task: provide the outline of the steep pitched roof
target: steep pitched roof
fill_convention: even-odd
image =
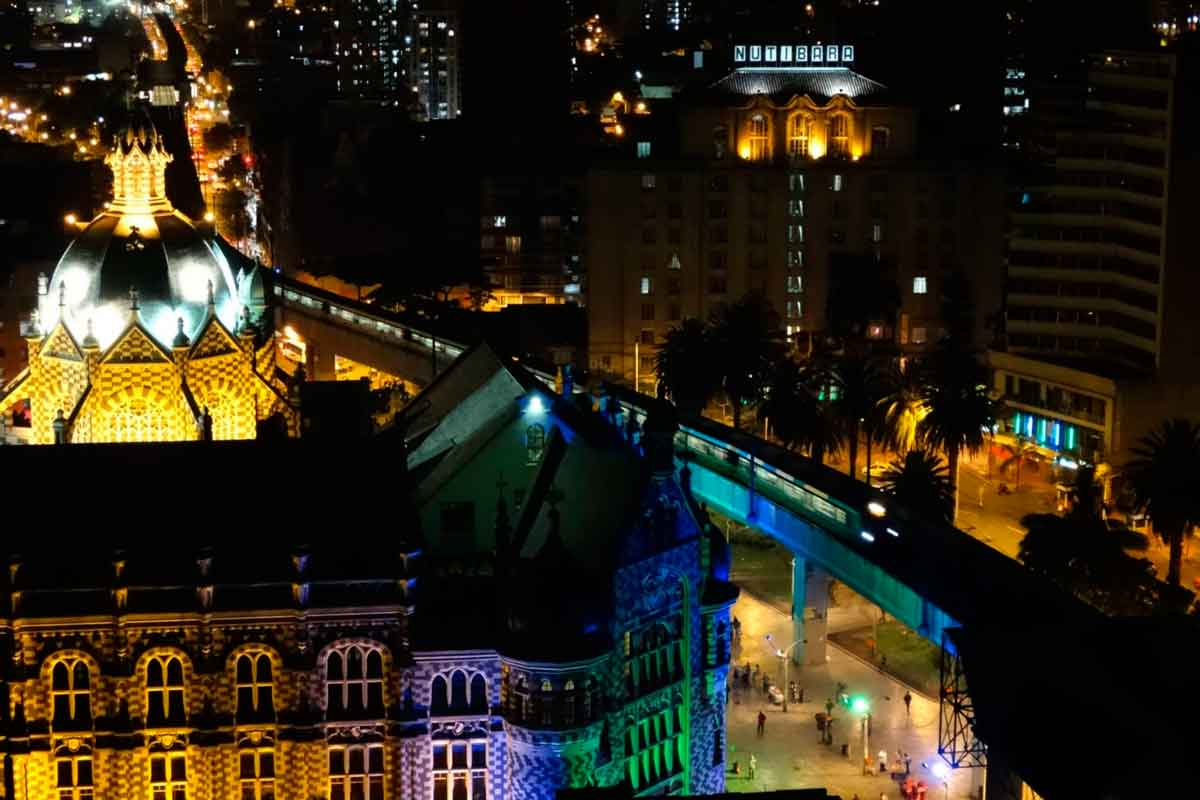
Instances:
[[[172,357],[144,327],[139,318],[130,321],[124,330],[105,354],[102,363],[172,363]]]
[[[876,99],[886,91],[886,86],[846,68],[790,67],[781,68],[765,67],[743,67],[735,70],[711,85],[710,90],[719,95],[746,97],[758,95],[766,95],[783,100],[796,96],[807,96],[814,100],[823,102],[837,95],[843,95],[860,102],[866,99]]]

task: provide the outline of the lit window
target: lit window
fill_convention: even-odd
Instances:
[[[522,236],[507,236],[505,239],[505,246],[508,253],[517,254],[521,252]]]
[[[832,191],[837,192],[841,192],[844,187],[844,182],[842,174],[835,174],[832,176],[831,187]]]
[[[247,746],[239,750],[239,776],[241,793],[240,800],[275,800],[275,756],[273,747],[264,745],[265,740],[259,739],[257,745],[246,742]]]
[[[91,751],[86,747],[76,746],[74,750],[67,745],[56,750],[56,782],[57,800],[94,800],[93,765]]]
[[[90,707],[90,674],[87,664],[81,659],[63,659],[54,664],[51,674],[51,692],[53,700],[53,725],[58,726],[67,726],[72,722],[86,723],[91,720]]]
[[[789,125],[788,154],[795,159],[809,156],[809,138],[811,122],[810,118],[802,114],[796,114],[791,119]]]
[[[637,158],[649,158],[651,153],[651,142],[645,141],[639,141],[637,144]]]
[[[639,289],[641,295],[649,295],[653,293],[653,281],[651,277],[647,276],[643,276],[640,280]]]
[[[926,329],[923,327],[913,327],[911,330],[911,342],[914,344],[922,344],[926,342]]]
[[[384,800],[384,753],[382,744],[332,746],[329,751],[329,777],[330,783],[329,800]]]
[[[791,173],[789,176],[789,191],[796,193],[801,193],[805,191],[806,187],[805,175],[802,173]]]
[[[803,267],[804,263],[804,250],[789,250],[788,252],[787,261],[788,267],[793,269]]]
[[[748,131],[748,159],[752,161],[762,161],[767,159],[769,152],[768,123],[764,115],[756,114],[749,120]]]
[[[656,178],[654,174],[643,174],[641,180],[641,185],[643,189],[648,190],[654,189],[656,185]]]
[[[787,293],[799,293],[803,291],[802,284],[802,276],[798,275],[788,275],[786,278]]]
[[[795,217],[804,217],[804,201],[800,199],[793,199],[789,201],[788,211],[790,216]]]
[[[187,781],[186,754],[179,752],[151,754],[149,761],[150,769],[151,800],[187,800]]]
[[[789,224],[787,229],[788,233],[788,243],[802,243],[805,241],[804,226],[801,224]]]
[[[849,155],[849,117],[844,114],[839,114],[832,117],[830,128],[830,151],[833,156],[840,157],[845,157]]]
[[[504,228],[507,224],[506,215],[497,215],[493,217],[493,227],[498,228]]]
[[[802,302],[798,300],[788,300],[786,303],[786,316],[790,319],[797,319],[802,317]]]
[[[653,329],[641,329],[639,339],[640,344],[651,345],[655,344],[655,333]]]
[[[655,321],[655,307],[654,303],[643,303],[641,309],[641,317],[642,321]]]
[[[163,726],[169,723],[180,724],[185,722],[184,682],[182,662],[178,656],[151,656],[147,664],[147,726]]]
[[[540,464],[545,448],[545,428],[539,424],[532,424],[527,428],[525,437],[527,454],[527,465],[534,466]]]
[[[874,223],[872,229],[872,242],[878,243],[882,241],[883,237],[882,225],[878,223]]]
[[[264,653],[257,654],[243,654],[237,659],[235,680],[237,703],[237,713],[240,718],[270,718],[274,715],[272,667],[270,657]]]
[[[487,800],[487,742],[483,739],[468,740],[436,741],[432,743],[434,794],[434,800]]]
[[[343,716],[353,718],[382,716],[384,710],[383,689],[383,663],[381,651],[372,647],[360,645],[343,645],[330,652],[327,662],[326,675],[327,704],[326,712],[329,717]]]
[[[914,294],[927,294],[927,278],[924,276],[915,276],[913,279],[912,290]]]

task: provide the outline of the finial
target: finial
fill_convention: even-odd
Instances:
[[[82,343],[84,347],[98,347],[99,344],[94,335],[94,329],[92,317],[89,317],[86,322],[86,334]]]
[[[58,304],[60,311],[60,319],[61,317],[61,310],[65,308],[66,302],[66,292],[65,281],[61,281],[60,283],[58,295]]]
[[[210,278],[207,282],[207,305],[211,308],[215,306],[214,286],[212,281]]]
[[[184,322],[181,316],[177,316],[177,331],[173,343],[173,347],[186,347],[190,346],[190,340],[184,331]]]
[[[130,306],[130,311],[138,311],[140,308],[138,290],[132,285],[129,290]]]

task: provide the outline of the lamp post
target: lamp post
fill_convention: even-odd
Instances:
[[[870,763],[869,734],[869,729],[868,722],[870,705],[864,696],[856,696],[852,701],[851,710],[862,715],[861,720],[864,759],[863,763],[864,773],[868,770]]]
[[[782,660],[784,665],[783,694],[782,712],[787,713],[788,696],[790,687],[788,680],[788,656],[791,650],[806,640],[800,639],[781,649],[776,648],[776,656]],[[766,640],[774,644],[773,636],[767,633]]]
[[[635,338],[634,343],[634,369],[635,377],[634,388],[635,392],[640,392],[640,343],[639,339]]]
[[[933,763],[932,767],[932,771],[935,777],[943,783],[944,791],[944,797],[948,799],[948,780],[950,771],[948,765],[943,760],[938,760]]]

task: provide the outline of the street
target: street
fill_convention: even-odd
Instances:
[[[862,775],[863,744],[858,716],[840,706],[835,706],[834,745],[821,745],[814,715],[824,710],[825,700],[834,696],[839,680],[847,684],[849,694],[866,694],[872,706],[870,757],[874,766],[879,749],[887,749],[890,761],[898,749],[910,753],[914,780],[924,780],[929,786],[928,798],[967,798],[983,778],[982,770],[953,770],[946,788],[922,762],[933,765],[937,757],[938,703],[914,692],[910,717],[906,715],[902,699],[907,688],[832,645],[828,647],[827,665],[813,668],[790,667],[789,677],[805,689],[805,703],[789,703],[787,713],[765,701],[761,692],[753,688],[736,693],[728,708],[727,737],[727,791],[748,792],[798,788],[823,787],[847,800],[900,796],[897,782],[876,772],[869,776]],[[732,611],[742,624],[742,652],[736,663],[756,663],[769,670],[774,683],[782,683],[781,661],[765,638],[769,632],[779,639],[790,636],[790,621],[784,613],[744,592]],[[859,608],[830,610],[830,631],[862,624]],[[755,731],[759,709],[767,714],[764,738],[757,738]],[[757,758],[756,776],[750,779],[748,766],[751,755]],[[842,743],[849,744],[849,756],[841,755]],[[740,775],[732,774],[734,761],[739,763]]]

